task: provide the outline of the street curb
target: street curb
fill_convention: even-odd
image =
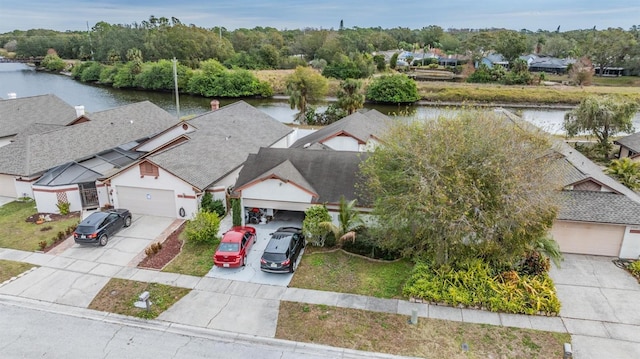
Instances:
[[[257,345],[271,347],[285,347],[300,355],[312,355],[316,354],[325,356],[329,353],[335,354],[336,358],[406,359],[418,359],[415,357],[399,356],[388,354],[333,347],[319,344],[297,342],[280,339],[262,337],[245,334],[228,332],[212,329],[191,326],[154,319],[148,320],[105,312],[24,298],[0,294],[0,303],[16,307],[71,316],[91,320],[118,325],[141,328],[163,332],[231,343]]]

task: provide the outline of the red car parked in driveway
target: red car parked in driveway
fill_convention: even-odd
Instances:
[[[219,246],[214,255],[214,264],[219,267],[234,267],[245,266],[249,249],[256,241],[256,232],[255,228],[247,226],[237,226],[232,228],[224,234]]]

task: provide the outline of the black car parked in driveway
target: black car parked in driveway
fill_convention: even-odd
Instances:
[[[266,247],[260,261],[260,266],[262,271],[275,273],[294,272],[297,267],[297,261],[301,251],[305,245],[305,240],[301,228],[293,227],[280,227],[277,231],[271,234],[271,238]]]
[[[101,246],[105,246],[107,244],[109,237],[118,232],[121,228],[130,226],[132,220],[131,213],[126,209],[115,209],[106,211],[93,213],[83,220],[78,226],[74,232],[74,238],[75,242],[80,244],[97,243]]]

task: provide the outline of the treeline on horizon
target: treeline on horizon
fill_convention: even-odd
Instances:
[[[111,24],[99,21],[90,31],[74,31],[60,32],[46,29],[18,30],[0,35],[0,44],[6,51],[15,53],[17,57],[41,57],[53,48],[62,59],[93,60],[108,64],[127,62],[127,52],[133,49],[139,50],[144,62],[176,58],[186,66],[197,69],[201,61],[215,59],[228,68],[238,68],[254,70],[267,69],[290,69],[314,60],[332,64],[342,64],[369,58],[373,52],[400,50],[417,51],[436,49],[441,56],[457,56],[474,62],[492,52],[500,53],[509,60],[523,54],[534,53],[560,58],[588,56],[595,65],[625,67],[631,74],[640,75],[640,26],[635,25],[627,30],[619,28],[574,30],[568,31],[522,30],[518,31],[502,29],[446,29],[433,25],[417,29],[399,27],[387,29],[379,28],[348,28],[341,26],[337,29],[302,29],[280,30],[270,27],[241,28],[231,31],[220,27],[208,28],[183,24],[179,19],[152,16],[147,20],[131,24]]]

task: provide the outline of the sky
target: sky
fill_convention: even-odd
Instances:
[[[238,28],[273,27],[280,30],[311,28],[337,29],[342,19],[346,28],[359,27],[405,28],[416,29],[431,25],[437,25],[443,28],[503,28],[516,30],[527,29],[533,31],[540,29],[554,31],[560,26],[561,31],[580,29],[619,27],[627,30],[633,25],[640,25],[640,0],[527,0],[443,0],[439,1],[377,0],[332,0],[328,1],[292,0],[208,0],[157,0],[0,0],[0,33],[40,28],[62,31],[86,30],[101,21],[113,24],[126,24],[139,23],[153,15],[157,17],[176,17],[184,24],[192,24],[205,28],[220,26],[233,30]]]

